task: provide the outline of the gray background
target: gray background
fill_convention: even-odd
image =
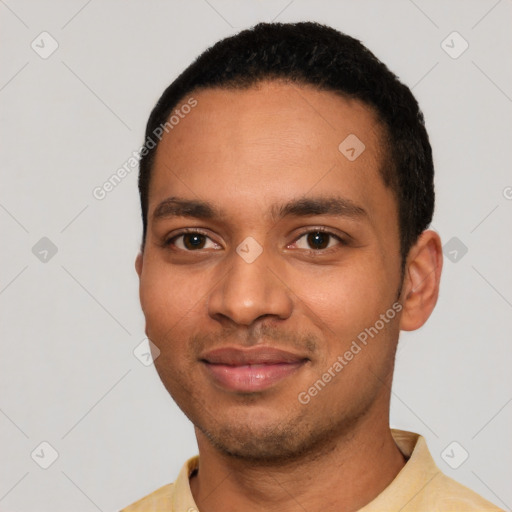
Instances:
[[[421,103],[431,137],[436,163],[437,210],[433,224],[447,246],[439,303],[429,322],[416,333],[404,333],[399,344],[391,417],[392,426],[423,433],[441,470],[509,511],[512,504],[510,469],[512,465],[511,315],[512,309],[512,177],[511,0],[449,1],[223,1],[219,0],[165,1],[90,0],[56,1],[0,0],[0,36],[1,172],[0,215],[2,258],[0,281],[1,333],[0,386],[0,511],[113,511],[174,480],[185,459],[197,453],[193,429],[163,388],[153,366],[145,366],[132,352],[145,338],[134,263],[141,231],[135,170],[102,200],[94,199],[92,190],[106,181],[141,146],[146,119],[160,93],[194,57],[217,40],[260,21],[319,20],[359,38],[411,88]],[[47,470],[39,466],[52,462],[52,449],[40,442],[47,441],[59,455]],[[49,57],[52,40],[40,32],[47,31],[59,46]],[[53,256],[48,241],[38,242],[46,236],[59,251]]]

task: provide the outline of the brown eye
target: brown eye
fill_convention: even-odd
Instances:
[[[330,232],[319,229],[314,229],[304,233],[296,239],[292,245],[294,249],[300,249],[312,252],[320,252],[326,249],[331,249],[338,245],[346,245],[345,241],[341,237]]]
[[[165,242],[165,246],[172,246],[178,249],[190,252],[204,249],[219,248],[220,246],[214,242],[206,235],[202,233],[194,231],[183,232],[174,236]]]
[[[305,233],[297,239],[296,244],[299,249],[311,250],[316,251],[320,251],[332,247],[332,246],[343,242],[339,237],[331,233],[325,231],[319,230],[314,230],[309,232]],[[305,238],[305,243],[300,241]]]
[[[198,249],[202,249],[206,242],[206,238],[204,235],[196,233],[188,233],[183,235],[183,243],[186,248],[190,250]]]
[[[329,243],[330,235],[326,233],[320,232],[315,232],[307,234],[307,241],[310,246],[315,249],[325,249]]]

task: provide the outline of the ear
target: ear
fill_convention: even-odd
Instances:
[[[431,314],[437,302],[439,292],[440,280],[443,262],[442,244],[439,235],[434,231],[426,230],[420,236],[415,244],[411,249],[407,258],[404,282],[401,297],[403,308],[400,321],[400,329],[407,331],[416,330],[424,324]]]
[[[142,251],[138,253],[138,254],[135,261],[135,268],[140,280],[143,264],[143,255]]]

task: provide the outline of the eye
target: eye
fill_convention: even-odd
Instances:
[[[197,231],[185,231],[174,236],[166,241],[164,246],[173,246],[179,249],[187,251],[193,251],[212,248],[219,248],[220,246],[211,240],[207,235]]]
[[[315,229],[302,234],[296,241],[295,243],[299,249],[312,250],[316,252],[328,249],[338,244],[344,245],[345,243],[343,239],[336,235],[327,231],[320,229]]]

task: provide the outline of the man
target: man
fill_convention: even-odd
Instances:
[[[331,28],[313,23],[291,24],[261,24],[218,43],[204,53],[170,85],[159,100],[148,121],[139,177],[143,222],[143,242],[136,263],[147,336],[152,341],[157,371],[170,394],[194,425],[200,454],[186,462],[176,482],[165,486],[123,510],[128,511],[348,511],[494,511],[501,510],[438,470],[421,435],[389,428],[389,405],[395,354],[400,330],[417,330],[429,318],[438,298],[442,261],[441,238],[429,228],[434,206],[432,153],[420,109],[410,91],[359,42]]]

